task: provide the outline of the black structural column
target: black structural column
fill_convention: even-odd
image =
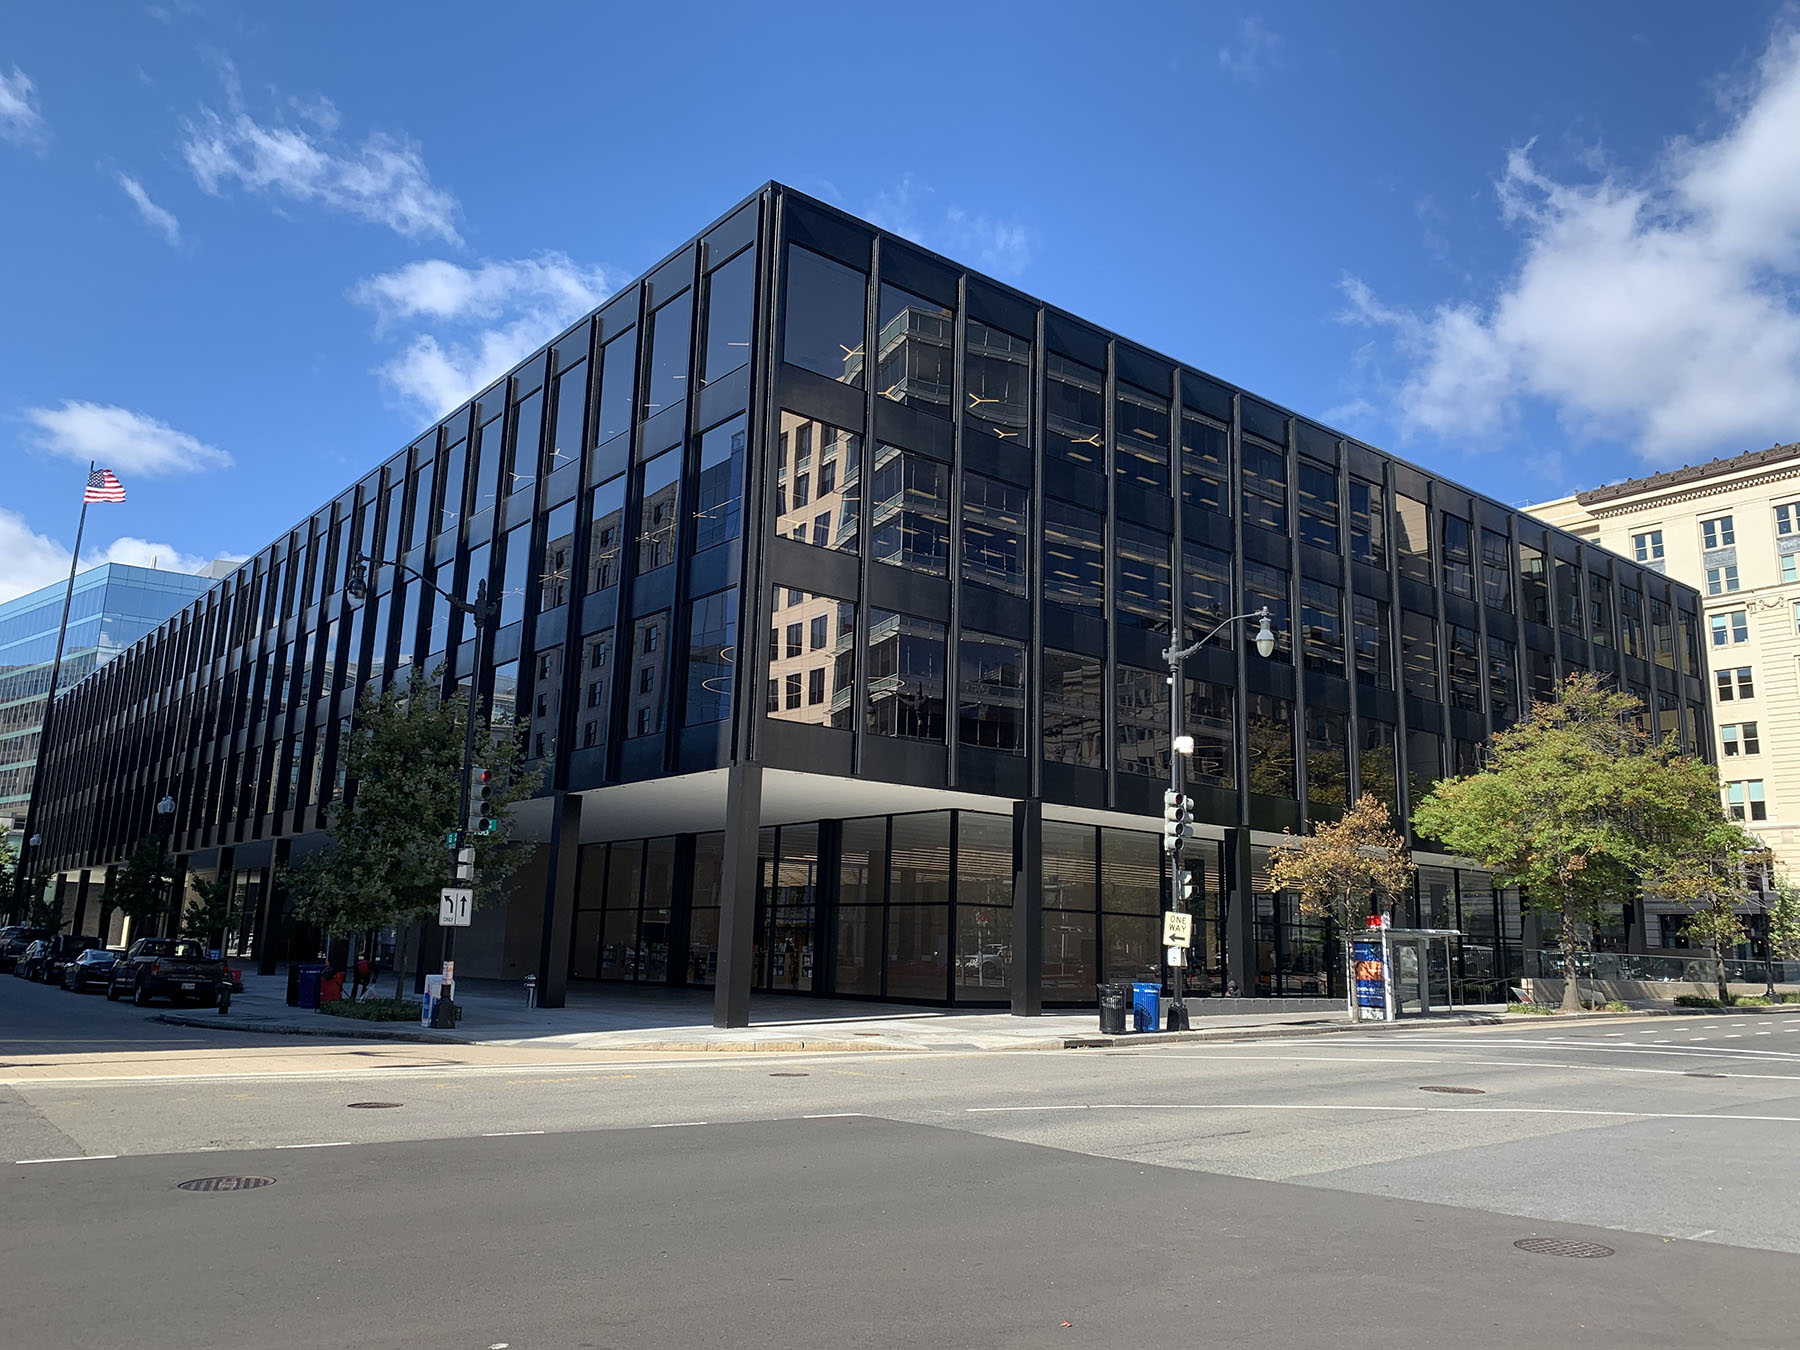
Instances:
[[[1251,839],[1248,827],[1228,831],[1224,849],[1228,883],[1225,965],[1228,984],[1241,998],[1255,995],[1254,898],[1252,891]]]
[[[1044,950],[1042,914],[1043,886],[1042,799],[1030,798],[1013,802],[1013,852],[1014,868],[1012,930],[1011,1012],[1018,1016],[1038,1016],[1042,1010],[1042,979]]]
[[[573,923],[577,897],[582,797],[577,793],[558,792],[553,799],[544,913],[537,977],[538,1005],[557,1009],[565,1006]]]
[[[754,947],[755,897],[761,810],[762,766],[753,762],[732,766],[728,772],[718,965],[715,990],[714,1027],[733,1028],[748,1026]]]
[[[72,883],[70,878],[64,874],[57,874],[53,893],[55,897],[56,907],[56,914],[59,921],[68,910],[68,898]]]
[[[79,874],[74,914],[70,927],[71,934],[82,935],[85,921],[91,883],[91,872],[85,868]]]

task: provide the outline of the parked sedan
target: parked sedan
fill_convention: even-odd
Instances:
[[[46,982],[60,982],[64,967],[84,952],[101,945],[99,937],[63,934],[50,939],[50,952],[43,974]]]
[[[0,971],[16,969],[17,960],[32,942],[51,935],[44,930],[20,925],[10,925],[0,929]]]
[[[64,989],[80,993],[96,987],[104,988],[109,984],[113,968],[120,953],[96,947],[85,951],[64,966],[61,983]]]
[[[17,957],[13,971],[14,976],[35,982],[45,978],[45,973],[52,947],[52,940],[48,938],[38,938],[29,943]]]

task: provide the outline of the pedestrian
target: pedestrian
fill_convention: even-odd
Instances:
[[[371,986],[373,975],[372,964],[366,953],[359,956],[355,964],[352,992],[352,1000],[359,1000],[367,994]]]
[[[329,966],[322,979],[320,998],[321,1003],[341,1001],[343,996],[345,973],[342,969]]]

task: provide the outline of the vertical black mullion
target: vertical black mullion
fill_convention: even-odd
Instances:
[[[884,237],[878,232],[873,239],[866,288],[863,381],[864,406],[858,503],[858,586],[856,611],[857,659],[853,682],[852,726],[853,730],[853,773],[860,774],[865,765],[869,702],[869,635],[871,630],[870,577],[872,566],[873,472],[876,463],[875,410],[878,371],[875,363],[878,334],[878,304]]]
[[[1471,498],[1470,518],[1472,565],[1474,578],[1473,595],[1476,611],[1476,647],[1475,658],[1477,662],[1479,710],[1482,725],[1489,736],[1497,729],[1492,722],[1492,692],[1489,665],[1484,549],[1485,505],[1479,498]]]
[[[949,605],[945,672],[946,686],[947,787],[953,790],[958,786],[960,747],[960,650],[964,484],[964,430],[967,275],[959,271],[956,280],[956,310],[952,326],[952,460],[949,489],[948,552]]]
[[[1345,674],[1348,684],[1349,711],[1345,733],[1346,807],[1354,805],[1361,795],[1360,772],[1361,745],[1359,684],[1355,638],[1355,581],[1351,547],[1351,526],[1349,492],[1351,471],[1348,447],[1341,438],[1333,441],[1338,519],[1338,551],[1340,578],[1339,611]]]
[[[758,748],[758,726],[763,713],[763,686],[768,655],[762,648],[765,608],[768,603],[766,505],[772,457],[770,451],[778,436],[777,371],[774,350],[781,317],[777,297],[781,263],[780,232],[776,226],[781,200],[765,188],[759,203],[756,282],[752,308],[750,395],[746,422],[751,438],[744,470],[744,500],[739,568],[739,613],[732,721],[732,760],[753,760]]]
[[[1255,944],[1255,920],[1249,803],[1248,688],[1248,643],[1240,639],[1233,644],[1238,692],[1234,714],[1236,804],[1236,826],[1230,834],[1232,893],[1227,915],[1227,982],[1242,990],[1254,980]],[[1245,575],[1242,452],[1242,393],[1231,393],[1227,477],[1230,506],[1236,526],[1233,532],[1231,604],[1234,608],[1244,601]]]
[[[625,598],[632,593],[638,572],[638,540],[642,516],[641,476],[643,435],[642,429],[651,308],[648,283],[640,282],[636,289],[636,316],[627,467],[625,473],[625,504],[621,519],[620,562],[614,611],[614,668],[608,691],[607,777],[616,777],[623,755],[623,743],[629,732],[626,714],[630,693],[630,679],[620,680],[621,657],[635,655],[635,622],[639,617],[634,606],[627,616]]]
[[[1103,580],[1102,615],[1104,627],[1103,688],[1111,696],[1103,695],[1103,725],[1106,804],[1110,809],[1118,804],[1117,790],[1119,725],[1117,688],[1118,660],[1115,630],[1116,548],[1115,457],[1116,341],[1107,338],[1102,384],[1103,548]]]
[[[949,879],[946,922],[948,958],[946,965],[943,996],[946,1003],[955,1003],[958,953],[958,926],[960,906],[958,902],[958,870],[961,818],[964,812],[952,809],[950,813],[948,875]]]
[[[1294,734],[1293,738],[1296,798],[1299,804],[1300,828],[1304,831],[1309,819],[1307,689],[1307,676],[1304,667],[1304,633],[1298,619],[1302,612],[1301,595],[1302,576],[1300,563],[1298,474],[1299,470],[1298,419],[1289,416],[1285,421],[1284,457],[1286,470],[1285,498],[1287,506],[1289,577],[1287,591],[1290,660],[1294,679]],[[1282,923],[1279,911],[1276,916],[1277,928]]]
[[[1028,561],[1027,592],[1030,614],[1026,707],[1026,741],[1029,769],[1029,795],[1034,799],[1043,797],[1043,705],[1046,692],[1043,685],[1043,569],[1044,473],[1047,437],[1047,419],[1045,409],[1047,355],[1046,311],[1040,305],[1034,309],[1033,340],[1034,369],[1029,375],[1033,403],[1027,419],[1032,439],[1032,479],[1028,491],[1029,512],[1026,523]]]
[[[1403,608],[1399,577],[1400,571],[1398,533],[1399,519],[1397,483],[1392,460],[1383,455],[1382,468],[1384,535],[1387,546],[1385,563],[1390,598],[1388,618],[1390,649],[1394,659],[1394,680],[1396,696],[1395,747],[1395,810],[1409,839],[1416,845],[1417,839],[1411,829],[1411,794],[1405,658],[1402,626]]]
[[[883,872],[880,885],[879,918],[879,939],[876,945],[880,964],[878,984],[879,997],[887,998],[889,989],[888,981],[889,965],[888,955],[891,900],[891,879],[894,868],[892,856],[893,842],[893,815],[884,816]]]
[[[817,872],[813,889],[814,907],[814,960],[811,991],[816,997],[836,992],[836,958],[835,934],[840,900],[842,837],[842,820],[820,821],[818,829]]]
[[[665,773],[679,772],[679,747],[685,723],[690,637],[691,586],[689,561],[695,531],[687,525],[698,493],[698,441],[699,401],[697,367],[701,338],[704,245],[697,244],[691,247],[689,260],[690,324],[687,346],[682,438],[678,451],[681,458],[672,566],[676,567],[674,593],[670,601],[669,646],[665,662],[666,675],[660,697],[663,704],[662,760]]]

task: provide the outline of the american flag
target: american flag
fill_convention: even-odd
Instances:
[[[119,479],[108,469],[97,468],[91,471],[83,500],[84,504],[97,502],[112,503],[122,503],[125,499],[125,490]]]

